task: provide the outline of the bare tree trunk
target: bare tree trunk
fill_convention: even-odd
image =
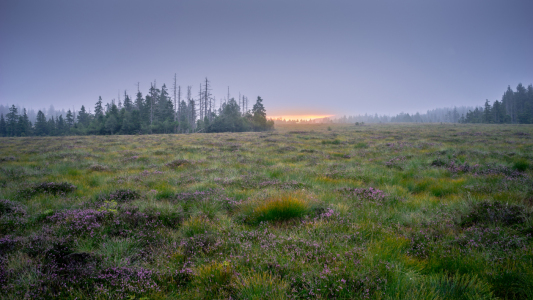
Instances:
[[[174,106],[174,121],[175,123],[177,119],[177,115],[178,107],[176,105],[176,74],[175,72],[173,88]],[[178,130],[176,124],[174,130],[176,134]]]

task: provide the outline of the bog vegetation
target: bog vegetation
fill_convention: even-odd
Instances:
[[[276,131],[179,135],[93,136],[0,138],[0,287],[2,299],[311,299],[533,299],[533,128],[522,125],[369,125],[317,124],[307,125],[277,126]]]

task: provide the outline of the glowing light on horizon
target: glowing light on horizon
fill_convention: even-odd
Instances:
[[[287,120],[299,120],[304,119],[302,120],[317,119],[329,117],[333,117],[335,115],[283,115],[281,116],[267,116],[268,119],[279,119],[279,118]]]

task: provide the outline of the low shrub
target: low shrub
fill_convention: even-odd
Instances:
[[[17,229],[23,228],[27,222],[26,214],[26,210],[24,206],[17,202],[6,200],[0,199],[0,233],[9,233]]]
[[[89,167],[89,170],[94,171],[99,171],[101,172],[105,171],[109,171],[109,167],[102,165],[96,164],[94,164]]]
[[[321,142],[323,145],[334,144],[332,145],[337,145],[341,144],[341,141],[338,139],[334,139],[336,140],[324,140]]]
[[[170,168],[176,168],[182,166],[191,164],[192,163],[188,160],[184,159],[177,159],[179,160],[174,160],[164,165]]]
[[[43,183],[35,185],[32,187],[21,191],[20,195],[24,198],[28,198],[33,196],[37,194],[46,193],[54,195],[64,195],[68,193],[72,192],[77,189],[77,187],[67,182],[54,183],[53,181],[48,183]]]
[[[136,199],[140,197],[140,194],[136,191],[128,189],[120,189],[105,195],[103,195],[99,197],[100,200],[115,201],[119,203],[129,202],[130,201]]]
[[[526,215],[523,207],[511,204],[503,204],[497,201],[495,202],[482,201],[482,202],[475,204],[466,215],[462,216],[460,224],[464,227],[469,227],[475,224],[495,224],[509,226],[517,224],[523,224],[526,220]]]
[[[528,160],[524,159],[519,159],[513,163],[513,169],[520,172],[523,172],[530,168],[531,166]]]
[[[355,144],[354,147],[354,148],[359,149],[364,149],[369,147],[367,143],[363,142],[359,142]]]

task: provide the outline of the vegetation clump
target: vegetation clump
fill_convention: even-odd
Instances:
[[[77,187],[67,182],[62,182],[58,183],[52,182],[47,182],[38,184],[21,192],[23,197],[30,197],[35,195],[44,193],[53,195],[55,196],[60,195],[64,195],[68,193],[72,192],[77,189]]]
[[[5,234],[10,233],[17,229],[23,228],[27,221],[27,213],[25,207],[19,203],[10,200],[0,199],[0,233]]]
[[[462,217],[461,222],[461,226],[468,227],[474,225],[495,225],[508,226],[522,224],[526,221],[526,214],[523,206],[511,204],[504,204],[498,201],[493,202],[485,201],[481,201],[473,206],[469,213]]]
[[[102,195],[98,197],[98,200],[103,201],[115,201],[119,203],[122,203],[131,201],[140,197],[140,195],[137,191],[129,189],[119,189],[117,190],[112,192],[108,194]]]
[[[179,160],[174,160],[166,164],[164,164],[168,167],[172,168],[176,168],[182,166],[191,164],[192,163],[188,160],[184,159],[177,159]]]
[[[262,273],[255,273],[248,275],[244,275],[237,279],[235,284],[236,286],[237,294],[240,299],[252,299],[256,300],[277,299],[287,299],[286,294],[289,288],[289,284],[285,281],[278,278],[270,273],[264,272]]]
[[[270,197],[264,200],[257,200],[253,203],[249,204],[244,207],[246,218],[246,222],[253,224],[257,224],[261,222],[270,221],[285,221],[290,219],[303,217],[308,212],[310,208],[309,202],[303,198],[301,194],[282,194],[282,195]]]

